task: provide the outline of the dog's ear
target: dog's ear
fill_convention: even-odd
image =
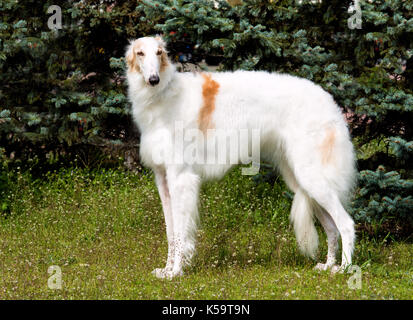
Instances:
[[[139,67],[136,63],[136,54],[134,51],[134,41],[132,41],[129,45],[127,49],[126,54],[125,56],[129,71],[135,71],[139,72]]]
[[[160,35],[156,35],[155,38],[159,44],[159,46],[162,50],[161,61],[161,71],[165,70],[168,66],[170,64],[169,59],[167,54],[166,45],[165,41],[163,39]]]
[[[159,45],[165,52],[166,48],[166,44],[161,35],[156,35],[155,38],[159,44]]]

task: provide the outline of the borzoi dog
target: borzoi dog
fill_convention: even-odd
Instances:
[[[178,73],[168,58],[163,40],[159,37],[144,37],[131,42],[126,52],[128,91],[133,117],[141,133],[140,156],[143,164],[153,169],[164,213],[168,245],[166,267],[152,271],[157,277],[166,278],[182,275],[185,264],[189,262],[194,252],[198,214],[197,204],[201,180],[221,177],[235,164],[191,161],[182,156],[179,162],[174,155],[194,143],[203,155],[214,153],[216,146],[210,147],[209,141],[220,136],[227,130],[259,130],[260,160],[273,164],[280,172],[289,188],[295,193],[291,211],[291,219],[300,251],[314,259],[318,245],[318,237],[314,222],[315,216],[327,233],[328,251],[326,264],[318,263],[316,269],[340,271],[350,265],[355,238],[354,222],[344,208],[355,181],[355,156],[346,122],[333,98],[319,86],[308,80],[288,75],[258,71],[254,72]],[[198,130],[202,134],[194,135],[192,141],[178,136],[176,123],[183,131]],[[334,265],[339,235],[342,240],[342,266]],[[238,142],[250,148],[253,139],[249,137]]]

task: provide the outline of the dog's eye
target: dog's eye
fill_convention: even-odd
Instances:
[[[162,50],[158,50],[156,54],[159,55],[163,54],[162,53]]]
[[[137,55],[142,56],[144,56],[144,53],[142,51],[138,51],[137,54]]]

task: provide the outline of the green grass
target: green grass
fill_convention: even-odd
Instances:
[[[314,262],[301,256],[298,252],[288,218],[291,202],[282,195],[284,188],[281,183],[274,186],[264,183],[257,185],[249,177],[241,176],[238,168],[221,181],[207,184],[202,188],[200,205],[201,219],[197,254],[184,276],[171,281],[157,279],[150,274],[154,268],[163,266],[167,250],[162,210],[152,175],[145,173],[136,174],[113,171],[90,172],[85,170],[69,169],[54,173],[41,180],[34,180],[26,173],[16,173],[10,196],[11,214],[0,217],[0,299],[413,299],[413,249],[410,243],[378,241],[359,235],[355,252],[355,264],[362,267],[362,289],[350,289],[347,283],[352,274],[335,274],[313,271]],[[48,267],[58,265],[62,271],[62,290],[48,289]],[[326,252],[325,236],[321,234],[319,255],[324,260]]]

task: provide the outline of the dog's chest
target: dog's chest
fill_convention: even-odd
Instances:
[[[140,156],[143,163],[153,169],[154,167],[165,166],[168,161],[172,156],[173,144],[174,137],[173,132],[170,127],[164,126],[157,126],[157,127],[142,131],[141,133],[140,150]]]

